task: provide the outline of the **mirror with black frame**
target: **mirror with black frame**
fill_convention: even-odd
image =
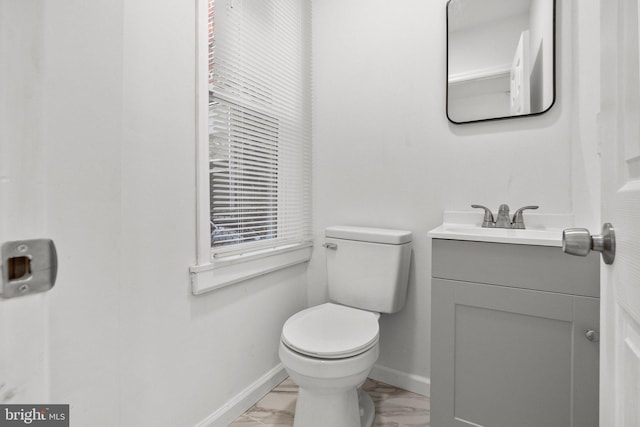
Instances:
[[[450,121],[457,124],[541,114],[549,110],[555,101],[555,0],[448,0],[447,8],[447,116]]]

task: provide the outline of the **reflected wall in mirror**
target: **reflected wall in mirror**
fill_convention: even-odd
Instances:
[[[555,101],[555,0],[449,0],[447,6],[447,116],[452,123],[465,123],[540,114],[549,110]]]

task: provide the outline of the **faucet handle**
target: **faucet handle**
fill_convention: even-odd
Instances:
[[[484,206],[475,204],[470,207],[475,208],[484,209],[484,217],[482,225],[482,227],[489,228],[493,228],[495,225],[495,223],[493,215],[490,209]]]
[[[525,229],[525,226],[523,216],[523,211],[526,210],[532,210],[537,209],[540,207],[538,206],[526,206],[520,208],[514,213],[512,222],[513,224],[512,228],[517,229]]]

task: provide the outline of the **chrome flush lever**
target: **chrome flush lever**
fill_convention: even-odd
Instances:
[[[327,249],[336,250],[337,250],[337,244],[333,243],[324,243],[322,246]]]

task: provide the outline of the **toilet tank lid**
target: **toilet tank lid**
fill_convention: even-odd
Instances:
[[[375,243],[392,244],[404,244],[412,241],[412,231],[367,227],[345,226],[330,226],[325,229],[325,237],[330,238],[343,239]]]

